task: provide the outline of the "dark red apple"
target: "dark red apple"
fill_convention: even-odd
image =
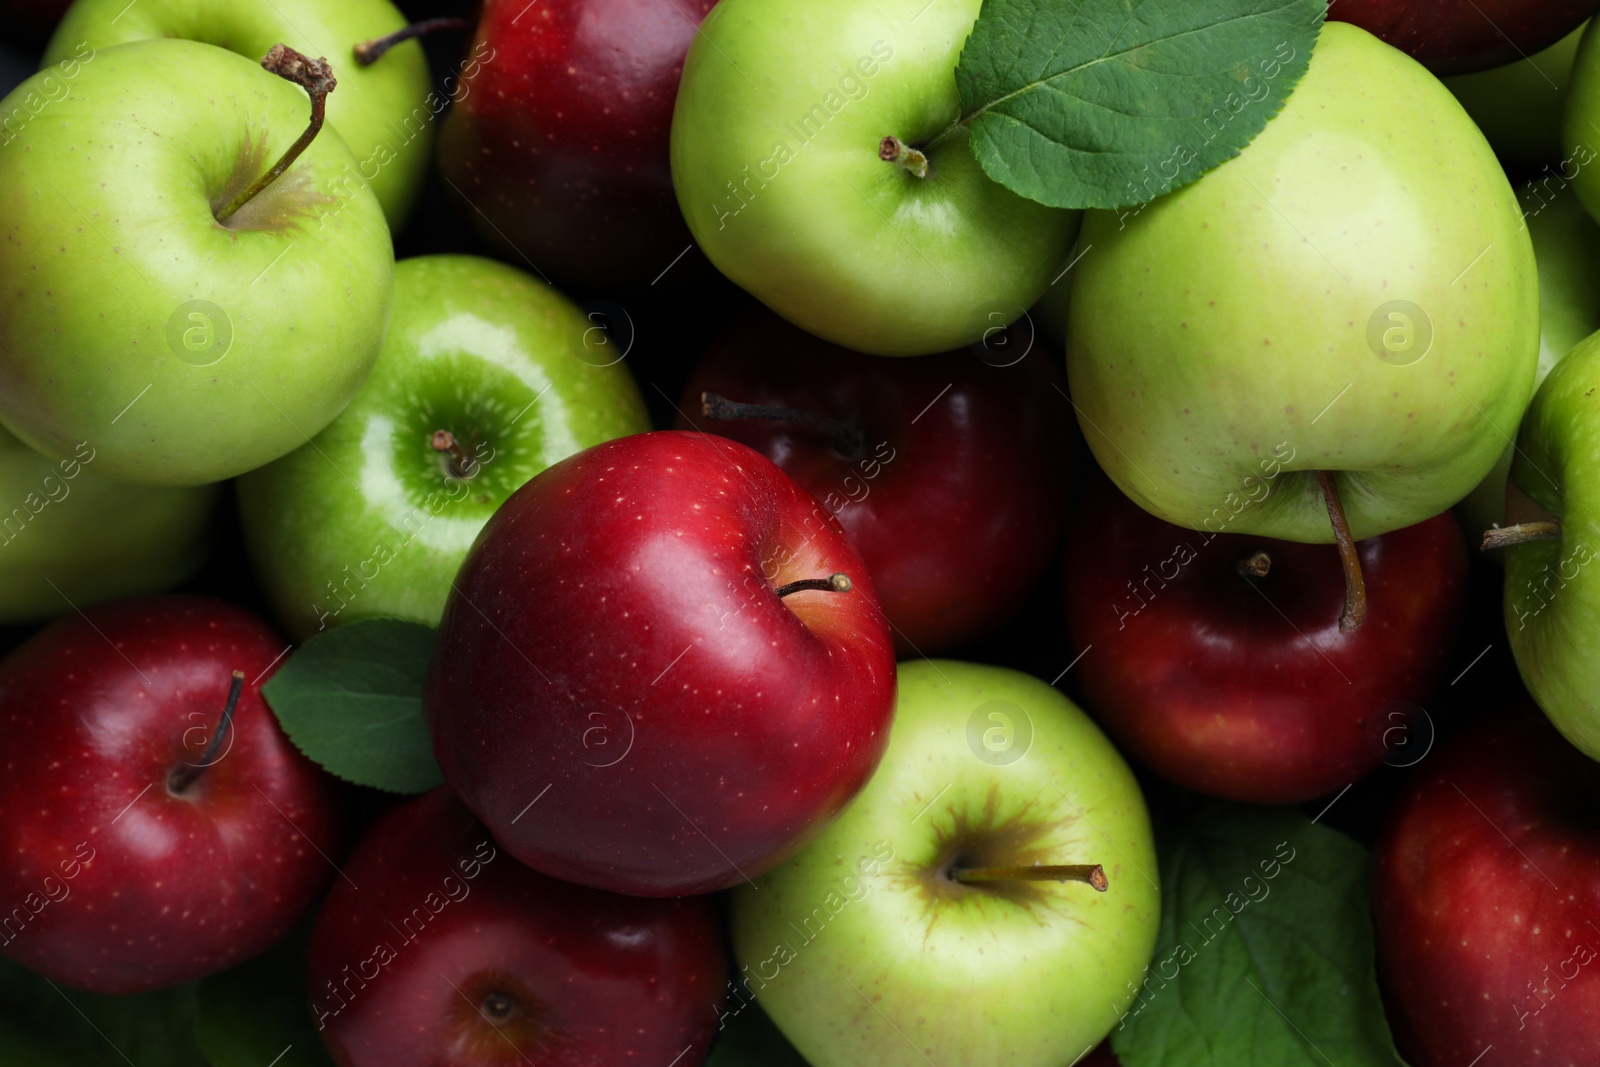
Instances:
[[[259,953],[285,934],[334,872],[330,860],[340,849],[342,819],[336,785],[288,742],[258,692],[289,645],[256,618],[219,600],[168,595],[98,605],[47,627],[0,663],[0,717],[7,739],[0,761],[0,903],[0,953],[67,985],[102,993],[130,993],[181,983],[228,968]],[[220,730],[237,671],[242,673],[229,727]]]
[[[524,867],[496,847],[488,832],[446,788],[440,788],[387,813],[360,843],[318,917],[312,937],[309,966],[312,1007],[327,1047],[341,1067],[433,1067],[437,1065],[577,1067],[604,1064],[700,1064],[715,1030],[727,959],[714,906],[709,898],[650,900],[598,892],[557,881]]]
[[[1600,784],[1600,766],[1567,743],[1536,709],[1493,716],[1474,725],[1422,764],[1395,804],[1374,855],[1373,901],[1379,972],[1399,1049],[1414,1067],[1528,1067],[1576,1067],[1600,1062]]]
[[[1504,65],[1533,55],[1564,37],[1600,8],[1600,0],[1332,0],[1328,18],[1358,25],[1414,57],[1439,75],[1464,73]]]
[[[767,871],[832,821],[872,774],[886,744],[896,681],[891,639],[862,559],[821,506],[764,457],[733,441],[692,433],[656,432],[606,442],[553,465],[515,492],[491,518],[464,562],[444,611],[423,694],[437,757],[448,780],[514,857],[554,877],[619,892],[669,897],[725,888]]]
[[[934,653],[976,637],[1008,617],[1026,596],[1058,547],[1063,518],[1070,447],[1066,399],[1054,391],[1043,352],[998,367],[966,350],[912,359],[865,355],[819,340],[762,308],[741,317],[707,352],[694,371],[680,403],[680,425],[734,438],[765,454],[835,515],[866,561],[901,655]],[[744,405],[796,409],[795,418],[778,411],[751,412]],[[701,403],[706,392],[735,404],[714,403],[710,414]]]
[[[463,213],[488,241],[557,280],[599,285],[649,283],[692,243],[672,189],[669,159],[670,125],[684,56],[713,0],[573,0],[529,5],[528,0],[486,0],[469,55],[482,56],[477,74],[460,88],[442,127],[438,152],[441,174],[469,202]]]
[[[1358,544],[1369,604],[1366,625],[1348,634],[1338,628],[1346,590],[1336,547],[1192,530],[1165,523],[1141,510],[1097,473],[1073,517],[1065,565],[1068,625],[1074,652],[1087,649],[1072,671],[1088,708],[1130,756],[1155,772],[1191,789],[1250,803],[1299,803],[1341,788],[1372,770],[1385,758],[1402,763],[1423,725],[1412,720],[1436,684],[1448,660],[1467,591],[1467,556],[1456,522],[1450,513]]]

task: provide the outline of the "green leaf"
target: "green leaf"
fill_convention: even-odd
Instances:
[[[726,1005],[722,1025],[704,1067],[807,1067],[807,1063],[792,1046],[762,1009],[753,1000],[742,1004],[736,1000]]]
[[[192,984],[135,996],[107,996],[88,993],[55,983],[7,960],[0,960],[0,1067],[123,1067],[130,1062],[142,1067],[206,1067],[206,1062],[193,1038],[195,992]]]
[[[1110,208],[1147,202],[1192,181],[1238,153],[1266,126],[1304,73],[1327,9],[1327,0],[985,0],[956,70],[963,117],[977,159],[989,177],[1026,198],[1061,208]]]
[[[359,621],[315,636],[294,653],[262,690],[288,736],[308,757],[333,774],[355,783],[397,793],[422,793],[445,781],[433,756],[430,733],[421,706],[422,683],[434,639],[434,630],[421,624],[388,618]]]
[[[196,997],[196,1038],[212,1067],[333,1067],[316,1029],[306,986],[306,948],[310,924],[253,961],[199,982]]]
[[[1161,934],[1142,990],[1112,1041],[1123,1067],[1327,1067],[1394,1067],[1400,1063],[1382,1009],[1376,981],[1368,896],[1369,857],[1362,847],[1337,832],[1313,824],[1298,810],[1219,804],[1207,806],[1160,849],[1163,896]]]

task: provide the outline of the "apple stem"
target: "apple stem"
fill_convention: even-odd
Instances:
[[[1484,533],[1480,549],[1484,551],[1512,546],[1538,540],[1559,540],[1562,532],[1561,523],[1557,520],[1521,523],[1505,527],[1495,526]]]
[[[1342,633],[1352,632],[1364,624],[1367,606],[1366,590],[1358,553],[1333,476],[1329,471],[1317,471],[1317,479],[1332,523],[1345,580],[1345,604],[1339,620],[1339,628]]]
[[[352,51],[357,63],[364,67],[374,63],[393,47],[408,40],[440,31],[459,29],[467,25],[466,19],[450,17],[440,17],[418,21],[384,36],[375,38],[356,44]]]
[[[460,480],[470,479],[476,472],[476,463],[467,454],[457,439],[448,430],[437,430],[430,436],[430,445],[435,451],[448,455],[447,472],[450,476]]]
[[[798,580],[778,587],[775,592],[780,599],[797,592],[814,591],[849,592],[854,585],[848,576],[842,573],[834,573],[827,578]]]
[[[1097,864],[1051,865],[1036,865],[1027,866],[970,868],[953,868],[949,874],[953,880],[965,884],[1005,881],[1072,881],[1086,883],[1099,892],[1106,892],[1109,884],[1102,866]]]
[[[237,669],[232,672],[229,692],[216,730],[206,746],[198,763],[174,769],[168,777],[168,788],[172,793],[181,794],[211,765],[223,739],[231,728],[231,722],[241,696],[244,683],[244,673]]]
[[[308,127],[270,170],[240,194],[216,216],[218,222],[224,222],[290,168],[317,135],[324,123],[327,96],[336,86],[337,82],[325,57],[314,60],[280,43],[272,47],[260,62],[263,68],[304,88],[311,99],[311,115]]]
[[[1236,565],[1236,569],[1241,577],[1250,578],[1266,578],[1270,572],[1271,566],[1271,556],[1264,550],[1258,550],[1249,556],[1243,559]]]
[[[732,401],[714,392],[702,392],[701,397],[703,416],[715,420],[771,420],[795,423],[816,429],[828,435],[832,448],[842,456],[849,459],[860,459],[864,457],[864,436],[861,427],[853,422],[845,422],[817,413],[779,405],[760,405]]]
[[[908,145],[891,135],[881,139],[878,150],[879,158],[887,162],[897,163],[918,178],[927,178],[930,163],[922,151]]]

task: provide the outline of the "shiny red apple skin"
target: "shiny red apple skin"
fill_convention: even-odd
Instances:
[[[1600,0],[1338,0],[1329,7],[1329,19],[1355,24],[1411,55],[1438,75],[1459,74],[1496,67],[1526,58],[1560,40],[1600,8]]]
[[[1414,1067],[1451,1067],[1478,1061],[1478,1067],[1589,1065],[1600,1061],[1600,854],[1600,766],[1566,743],[1536,708],[1480,720],[1419,766],[1394,806],[1374,853],[1373,903],[1378,965],[1391,1024],[1402,1053]]]
[[[716,1029],[715,1005],[722,997],[727,957],[714,905],[709,897],[655,900],[601,893],[557,881],[516,863],[447,788],[439,788],[387,813],[358,845],[318,916],[309,953],[311,1006],[326,1045],[340,1067],[436,1067],[440,1065],[574,1067],[608,1064],[700,1063]],[[517,1006],[498,1026],[479,1008],[494,994]]]
[[[1409,720],[1415,708],[1425,705],[1447,663],[1465,603],[1469,564],[1461,535],[1451,513],[1358,544],[1369,599],[1366,623],[1348,635],[1338,631],[1345,586],[1335,545],[1298,544],[1248,536],[1192,531],[1151,517],[1097,474],[1072,517],[1065,567],[1068,627],[1073,654],[1088,648],[1071,672],[1087,707],[1133,760],[1184,787],[1228,799],[1265,804],[1300,803],[1342,788],[1374,769],[1387,756],[1396,761],[1410,758],[1399,746],[1417,739],[1424,727]],[[1270,555],[1271,571],[1265,579],[1245,580],[1236,565],[1260,548]]]
[[[344,827],[338,785],[292,747],[259,693],[289,644],[251,615],[220,600],[163,595],[96,605],[47,627],[0,663],[0,721],[9,740],[0,759],[0,900],[19,906],[31,894],[56,896],[22,927],[0,932],[0,953],[60,983],[99,993],[131,993],[174,985],[228,968],[257,954],[287,933],[334,873],[328,857],[338,855]],[[246,675],[241,698],[220,752],[180,796],[167,789],[173,768],[199,763],[217,726],[235,668]]]
[[[1057,550],[1065,518],[1071,439],[1068,401],[1051,387],[1053,378],[1041,345],[1011,366],[994,366],[967,350],[911,359],[865,355],[817,339],[762,308],[734,322],[697,363],[679,405],[679,425],[736,439],[764,454],[831,510],[865,559],[902,656],[940,653],[985,633],[1014,613]],[[744,403],[787,406],[857,424],[863,430],[861,455],[846,457],[817,429],[773,420],[712,420],[702,415],[700,396],[705,390]],[[1012,344],[1020,354],[1028,342],[1018,337]]]
[[[635,895],[678,896],[726,888],[771,869],[832,821],[872,774],[886,744],[896,682],[892,642],[865,565],[825,510],[765,458],[734,441],[664,430],[606,442],[548,468],[512,495],[490,520],[465,560],[445,609],[423,692],[437,757],[447,779],[512,856],[553,877]],[[854,581],[849,592],[803,591],[778,599],[777,586],[836,573]]]
[[[526,0],[486,0],[468,56],[482,56],[476,76],[464,83],[444,122],[437,154],[442,175],[470,204],[462,214],[492,243],[558,281],[601,286],[649,283],[692,243],[672,190],[669,159],[670,124],[685,54],[713,0],[574,0],[530,6]]]

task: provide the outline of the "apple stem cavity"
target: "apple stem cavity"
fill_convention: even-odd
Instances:
[[[418,21],[384,36],[375,38],[356,44],[353,48],[353,54],[357,63],[364,67],[374,63],[395,46],[409,40],[437,32],[464,28],[468,24],[464,18],[440,17]]]
[[[1317,471],[1317,478],[1329,515],[1334,532],[1345,580],[1345,604],[1339,619],[1340,633],[1352,632],[1364,624],[1367,606],[1366,590],[1358,553],[1333,476],[1329,471]]]
[[[849,592],[853,586],[851,579],[843,573],[835,573],[826,578],[797,580],[776,588],[776,595],[782,599],[794,593],[806,591]]]
[[[880,141],[878,151],[879,158],[887,162],[897,163],[919,179],[928,177],[929,162],[925,153],[903,142],[891,135],[885,137]]]
[[[864,434],[860,426],[853,422],[845,422],[817,413],[780,405],[761,405],[732,401],[714,392],[703,392],[701,396],[702,414],[706,417],[718,421],[741,420],[769,420],[794,423],[818,430],[828,435],[832,448],[844,458],[857,460],[865,458]]]
[[[1098,864],[1074,864],[1070,865],[1043,865],[971,868],[957,867],[950,870],[950,876],[954,881],[964,884],[975,884],[1005,881],[1072,881],[1087,884],[1099,892],[1106,892],[1109,884],[1102,866]]]
[[[466,452],[458,440],[448,430],[437,430],[430,436],[430,445],[435,451],[441,453],[446,460],[447,475],[458,480],[467,480],[477,473],[477,464]]]
[[[1249,578],[1264,578],[1269,575],[1271,567],[1271,556],[1264,550],[1258,550],[1252,554],[1241,560],[1236,566],[1237,573],[1242,577]]]
[[[326,58],[312,59],[280,43],[272,47],[261,61],[262,68],[304,88],[311,99],[311,115],[308,127],[271,169],[232,200],[216,217],[218,222],[224,222],[288,170],[319,133],[324,124],[327,95],[338,85]]]
[[[229,690],[217,728],[196,764],[186,764],[173,770],[168,777],[168,790],[177,796],[186,791],[207,767],[212,765],[224,737],[228,734],[244,686],[244,673],[237,669],[232,672]]]
[[[1550,520],[1521,523],[1505,527],[1496,526],[1484,532],[1480,550],[1487,551],[1540,540],[1559,540],[1562,534],[1562,526],[1558,520]]]

